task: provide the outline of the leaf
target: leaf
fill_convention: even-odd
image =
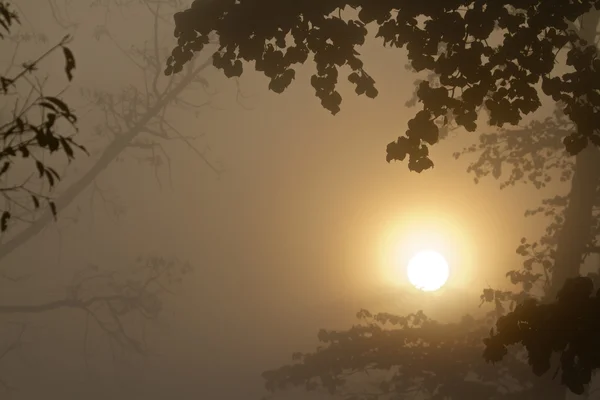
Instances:
[[[39,200],[36,195],[31,195],[32,200],[34,204],[35,209],[39,209],[40,205]]]
[[[45,167],[43,163],[38,160],[35,161],[35,162],[37,170],[38,170],[39,175],[40,179],[44,174],[45,170]]]
[[[10,163],[9,161],[5,161],[1,169],[0,170],[0,176],[4,175],[8,170],[10,167]]]
[[[360,78],[358,74],[359,73],[353,72],[352,73],[348,75],[348,81],[352,83],[357,84]]]
[[[46,108],[52,111],[53,112],[58,112],[58,110],[50,103],[43,101],[41,101],[38,103],[40,107]]]
[[[84,152],[85,154],[89,156],[90,155],[86,147],[77,143],[71,138],[65,138],[67,142],[71,145],[76,147],[80,150]]]
[[[76,65],[75,58],[72,52],[68,47],[64,46],[62,46],[63,53],[65,58],[65,72],[69,81],[72,81],[73,77],[72,71],[75,69]]]
[[[44,171],[47,179],[49,183],[50,187],[54,187],[55,183],[55,178],[53,174],[47,169]]]
[[[12,25],[13,21],[20,22],[19,19],[17,15],[9,11],[6,5],[7,4],[2,3],[1,5],[0,3],[0,14],[3,27],[8,31],[9,31],[9,26]]]
[[[40,147],[44,148],[48,146],[48,139],[46,135],[43,130],[38,128],[39,127],[32,126],[31,129],[36,133],[35,137],[37,142]]]
[[[4,211],[1,216],[0,219],[0,231],[3,232],[7,230],[8,226],[8,222],[11,217],[11,213],[8,211]]]
[[[60,137],[59,139],[60,141],[64,151],[68,158],[69,162],[74,158],[74,153],[72,148],[68,142],[64,137]]]
[[[46,168],[47,172],[51,173],[57,180],[60,180],[60,176],[58,172],[53,168],[52,167],[48,167]]]
[[[51,96],[47,96],[42,99],[46,101],[40,102],[40,105],[53,109],[53,111],[59,112],[61,114],[70,121],[75,122],[76,118],[71,111],[64,101],[56,97]],[[49,101],[51,105],[47,103]]]
[[[51,129],[54,125],[56,121],[57,117],[55,113],[48,113],[46,117],[47,120],[46,120],[45,124],[47,128],[47,129]]]
[[[57,212],[57,209],[55,203],[52,201],[48,201],[49,206],[52,214],[56,221]]]

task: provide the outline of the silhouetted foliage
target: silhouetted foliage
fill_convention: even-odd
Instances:
[[[550,370],[552,352],[560,352],[561,382],[576,394],[584,394],[584,385],[589,384],[594,370],[600,368],[600,344],[597,340],[600,336],[600,289],[594,294],[594,280],[589,277],[579,277],[568,280],[559,294],[556,302],[548,304],[541,304],[536,300],[531,298],[516,306],[515,310],[498,319],[495,332],[491,332],[490,337],[484,340],[486,347],[483,355],[488,362],[498,362],[508,354],[507,346],[521,344],[526,348],[530,367],[538,377]]]
[[[294,64],[303,64],[312,56],[318,70],[310,80],[322,105],[334,114],[340,111],[342,95],[336,90],[341,66],[351,69],[347,79],[355,86],[357,95],[378,96],[374,78],[367,72],[357,48],[365,42],[369,23],[376,26],[385,46],[406,48],[412,69],[434,73],[420,83],[415,94],[424,107],[409,121],[407,133],[388,145],[387,161],[408,159],[409,169],[420,172],[433,166],[427,145],[436,143],[450,124],[475,132],[480,109],[487,113],[488,123],[500,130],[480,136],[480,143],[457,154],[480,152],[480,158],[468,168],[477,181],[488,174],[499,180],[508,165],[509,174],[502,187],[524,182],[543,188],[559,170],[559,180],[568,182],[575,173],[577,160],[564,156],[565,149],[574,156],[590,144],[600,145],[600,61],[595,45],[580,36],[574,23],[600,1],[558,2],[535,0],[492,1],[455,0],[442,2],[405,0],[290,2],[235,0],[196,0],[188,10],[175,15],[177,43],[164,73],[178,73],[194,54],[203,49],[209,34],[217,33],[221,47],[214,55],[214,65],[229,77],[242,75],[246,60],[270,79],[269,89],[281,94],[295,78]],[[596,242],[581,221],[595,217],[592,206],[575,217],[564,211],[582,201],[596,203],[589,193],[575,190],[568,196],[549,197],[538,209],[528,210],[527,215],[543,213],[552,219],[544,236],[536,243],[523,238],[516,252],[526,258],[521,269],[507,272],[512,283],[522,286],[520,292],[485,289],[481,301],[495,303],[494,315],[499,318],[498,333],[491,336],[485,355],[488,360],[504,359],[500,367],[490,369],[483,365],[481,335],[469,342],[471,329],[462,324],[439,325],[418,313],[407,318],[393,317],[399,328],[383,329],[380,325],[391,320],[389,315],[360,315],[375,320],[344,331],[319,333],[319,340],[326,345],[307,355],[296,355],[297,363],[264,373],[269,390],[289,385],[314,389],[320,386],[335,394],[342,386],[348,389],[348,376],[377,369],[390,374],[373,392],[345,392],[347,399],[373,399],[394,393],[418,390],[433,398],[486,398],[511,394],[511,398],[546,398],[538,385],[533,393],[530,367],[539,375],[550,358],[546,335],[561,334],[545,330],[567,323],[584,311],[567,316],[568,308],[593,303],[591,296],[577,303],[575,285],[590,286],[585,278],[567,281],[556,302],[541,305],[529,293],[540,283],[549,287],[558,252],[568,247],[570,254],[561,258],[558,268],[573,270]],[[562,382],[575,392],[580,394],[596,366],[590,359],[580,358],[565,343],[562,365]],[[556,117],[516,128],[523,118],[541,107],[539,85],[544,93],[557,103]],[[538,316],[553,310],[544,325],[527,338],[514,334],[520,323],[529,321],[519,314],[532,308]],[[590,305],[586,319],[576,320],[589,331],[572,333],[570,339],[595,333]],[[518,352],[506,353],[506,345],[521,343],[529,353],[530,368],[519,356]],[[478,333],[489,330],[492,318],[472,321]],[[580,179],[579,184],[596,190],[594,176]],[[570,236],[573,227],[584,233],[568,240],[557,234],[561,230]],[[571,230],[565,228],[565,220],[570,218]],[[435,338],[429,330],[444,333]],[[585,248],[571,246],[573,240]],[[475,381],[465,379],[476,374]]]
[[[570,24],[600,2],[596,0],[560,3],[539,0],[485,1],[462,0],[438,1],[387,0],[383,1],[349,0],[326,0],[315,2],[296,2],[229,0],[222,1],[196,0],[188,10],[175,14],[177,45],[168,62],[165,74],[179,73],[196,51],[202,50],[213,32],[219,35],[220,50],[214,54],[214,65],[229,77],[242,75],[243,61],[255,61],[255,69],[270,77],[269,89],[282,93],[295,78],[294,64],[303,64],[311,54],[318,70],[310,80],[323,106],[335,114],[339,112],[342,97],[336,89],[340,67],[347,66],[353,71],[346,78],[355,85],[357,94],[374,98],[378,95],[374,79],[367,71],[356,48],[365,42],[368,24],[375,23],[379,28],[376,35],[387,46],[406,48],[411,65],[417,71],[434,71],[439,77],[439,86],[433,87],[426,81],[422,82],[417,94],[424,107],[408,123],[407,133],[388,145],[387,160],[403,160],[409,156],[409,169],[420,172],[433,166],[427,145],[438,142],[439,130],[435,120],[445,121],[451,113],[455,123],[469,131],[477,130],[477,107],[485,106],[492,126],[517,125],[525,115],[537,110],[541,105],[537,85],[541,83],[542,92],[563,104],[562,110],[578,128],[564,138],[564,144],[571,155],[580,152],[589,142],[599,144],[600,112],[592,105],[600,103],[600,63],[594,46],[589,45],[570,28]],[[566,64],[575,71],[558,73],[557,53],[567,46]],[[357,18],[341,16],[347,9],[358,10]],[[287,35],[293,36],[293,43],[288,40]]]
[[[467,172],[474,174],[476,183],[484,177],[490,176],[499,180],[505,171],[508,175],[501,183],[500,188],[503,189],[518,183],[531,184],[538,189],[546,187],[553,180],[553,174],[558,172],[560,176],[560,182],[566,182],[571,179],[574,161],[573,157],[564,157],[564,146],[561,140],[575,130],[575,126],[560,110],[562,106],[559,102],[553,116],[548,117],[541,121],[535,120],[522,127],[508,129],[504,128],[492,133],[482,133],[478,143],[453,154],[457,159],[463,155],[478,152],[479,156],[477,160],[469,166]]]
[[[383,313],[373,315],[364,309],[357,314],[362,323],[343,331],[320,330],[318,338],[323,345],[314,352],[306,354],[296,353],[293,357],[296,363],[263,373],[267,389],[274,391],[292,386],[301,387],[311,390],[326,389],[329,393],[342,395],[347,400],[364,400],[419,393],[431,399],[482,399],[513,394],[519,390],[524,397],[529,391],[528,381],[531,374],[515,354],[508,354],[500,368],[486,365],[482,357],[482,338],[489,329],[490,317],[479,320],[467,315],[457,324],[441,324],[430,319],[420,311],[406,316],[399,316]],[[369,389],[371,383],[363,378],[377,378],[375,386]],[[362,374],[363,380],[356,379]]]
[[[535,385],[531,370],[538,376],[547,372],[550,367],[551,351],[561,352],[562,383],[575,393],[582,393],[585,384],[590,382],[592,371],[600,366],[600,347],[596,344],[600,328],[600,292],[591,297],[594,284],[600,283],[599,274],[568,280],[555,303],[543,304],[524,292],[517,295],[509,292],[486,289],[482,295],[482,302],[492,302],[496,307],[482,318],[475,318],[466,314],[459,323],[442,324],[430,319],[422,311],[402,317],[386,313],[372,314],[365,309],[356,314],[362,322],[347,330],[337,331],[320,330],[317,337],[322,344],[314,352],[293,354],[294,363],[263,373],[267,389],[273,392],[291,387],[302,387],[309,391],[323,389],[332,394],[338,394],[347,400],[367,400],[419,393],[431,399],[496,398],[527,399],[543,395]],[[507,346],[521,344],[528,353],[517,351],[508,352]],[[497,318],[497,331],[489,333],[490,324]],[[494,366],[484,362],[502,362]],[[505,314],[506,307],[514,310]]]
[[[32,62],[23,63],[14,76],[0,76],[0,95],[4,106],[11,109],[12,115],[0,122],[0,134],[2,141],[0,148],[0,177],[2,181],[0,189],[4,202],[0,217],[0,232],[6,231],[11,218],[21,218],[39,209],[41,200],[47,202],[52,214],[56,216],[56,207],[50,196],[44,193],[52,190],[61,177],[55,169],[48,165],[45,155],[62,150],[70,162],[75,156],[75,148],[85,151],[85,148],[75,142],[73,138],[76,128],[77,118],[67,104],[58,96],[47,96],[43,94],[43,85],[33,76],[42,60],[58,50],[62,51],[65,59],[65,74],[70,82],[73,78],[73,72],[76,66],[74,55],[67,45],[71,38],[66,35],[61,41]],[[0,25],[4,31],[0,35],[0,39],[6,40],[14,24],[19,22],[17,14],[12,11],[8,3],[0,1]],[[9,173],[25,163],[29,163],[31,174],[27,177],[18,176],[17,183],[7,181]],[[47,189],[36,190],[31,187],[32,176],[48,185]],[[74,132],[68,135],[59,133],[68,129]],[[17,174],[22,175],[22,169]]]

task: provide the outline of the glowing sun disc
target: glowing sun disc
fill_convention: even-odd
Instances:
[[[449,277],[449,268],[448,264],[442,255],[436,251],[426,250],[418,253],[412,257],[407,266],[407,273],[409,281],[416,288],[426,292],[435,291],[441,288],[447,281]]]

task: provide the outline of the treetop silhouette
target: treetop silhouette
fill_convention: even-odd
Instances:
[[[341,67],[346,66],[352,69],[347,78],[354,86],[357,94],[375,98],[379,92],[357,49],[366,41],[368,23],[378,25],[377,36],[387,46],[406,48],[411,66],[417,71],[429,70],[439,75],[439,87],[425,81],[420,84],[417,95],[423,106],[409,122],[406,133],[387,146],[387,161],[403,160],[408,156],[408,169],[420,172],[433,166],[428,147],[439,140],[439,125],[447,124],[450,115],[456,124],[471,132],[477,129],[478,108],[485,107],[492,126],[517,125],[525,115],[535,111],[541,106],[537,85],[541,83],[543,93],[561,104],[564,112],[578,128],[563,139],[568,153],[577,154],[590,142],[599,145],[600,112],[592,104],[600,104],[600,60],[595,47],[581,39],[571,27],[576,20],[594,7],[600,8],[600,1],[556,2],[537,0],[460,0],[438,1],[384,0],[329,0],[294,2],[267,0],[195,0],[189,9],[175,14],[177,45],[167,63],[165,74],[179,73],[195,53],[203,49],[211,33],[217,33],[221,49],[214,54],[214,65],[229,77],[243,74],[243,61],[254,61],[256,69],[270,78],[269,89],[277,93],[283,92],[295,78],[294,64],[304,64],[311,55],[318,71],[311,78],[311,84],[322,105],[333,114],[339,113],[342,99],[337,87]],[[567,46],[566,65],[574,70],[559,72],[558,53]],[[358,10],[357,17],[343,17],[349,9]]]

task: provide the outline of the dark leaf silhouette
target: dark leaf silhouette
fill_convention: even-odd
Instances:
[[[597,341],[600,336],[600,291],[594,293],[594,281],[588,277],[576,277],[568,280],[553,303],[542,304],[534,299],[530,299],[516,306],[515,310],[498,319],[496,329],[484,340],[485,346],[484,357],[489,362],[499,362],[507,356],[509,346],[520,344],[525,347],[532,371],[538,376],[549,372],[552,352],[560,353],[561,382],[576,394],[583,394],[585,386],[590,383],[592,373],[600,367],[600,346]]]
[[[75,58],[72,52],[68,47],[64,46],[62,46],[63,53],[65,58],[65,72],[70,82],[73,78],[73,70],[75,69],[76,65]]]
[[[11,217],[11,213],[8,211],[3,211],[2,215],[0,217],[0,230],[3,232],[7,230],[8,226],[8,222]]]
[[[10,167],[10,162],[6,161],[3,165],[1,169],[0,170],[0,176],[4,175],[8,170]]]
[[[45,170],[46,172],[44,164],[40,161],[38,161],[36,160],[35,164],[40,177],[44,176]]]
[[[598,2],[591,0],[557,3],[546,1],[510,2],[459,0],[449,2],[409,1],[324,0],[319,2],[278,2],[266,0],[213,1],[195,0],[190,8],[174,15],[178,43],[167,63],[166,74],[178,73],[197,51],[201,51],[213,32],[219,36],[220,48],[214,55],[214,65],[229,77],[242,75],[242,61],[254,61],[254,67],[270,79],[269,89],[281,94],[290,83],[285,75],[296,64],[305,63],[311,54],[318,71],[311,78],[311,84],[322,105],[333,114],[340,112],[342,97],[336,89],[341,66],[349,68],[348,80],[355,85],[357,95],[377,96],[374,78],[368,73],[357,49],[366,41],[368,23],[378,27],[376,36],[387,46],[406,49],[412,68],[417,71],[431,71],[439,77],[439,85],[435,88],[423,81],[416,94],[423,107],[409,123],[408,131],[387,147],[387,161],[403,160],[408,156],[409,169],[420,172],[433,166],[426,147],[439,141],[439,123],[445,126],[449,112],[457,125],[473,133],[477,128],[478,108],[485,107],[490,125],[500,127],[520,124],[524,116],[537,110],[541,105],[539,85],[543,94],[562,104],[562,111],[577,127],[564,138],[564,146],[572,155],[580,152],[590,140],[594,143],[600,126],[600,116],[592,101],[582,102],[581,98],[596,99],[600,83],[600,73],[596,67],[600,63],[595,47],[581,39],[569,26]],[[574,72],[560,72],[557,54],[566,47],[566,65],[575,68]],[[358,10],[358,19],[342,16],[346,9]],[[500,41],[490,38],[497,30],[504,34]],[[492,175],[499,177],[502,170],[495,168]],[[294,41],[285,40],[290,34]]]
[[[30,78],[37,70],[38,63],[62,48],[66,61],[65,72],[70,82],[73,77],[72,72],[75,67],[75,59],[71,50],[65,46],[72,40],[67,34],[59,43],[52,47],[35,60],[22,65],[14,76],[8,77],[1,76],[2,89],[0,94],[8,103],[8,108],[13,109],[13,115],[4,122],[0,128],[0,135],[4,140],[0,150],[0,159],[2,163],[0,174],[3,178],[2,188],[5,212],[1,222],[2,233],[8,229],[8,224],[11,214],[8,210],[16,211],[12,207],[16,201],[14,195],[21,193],[33,199],[34,209],[39,209],[39,199],[43,199],[50,203],[50,193],[60,179],[60,175],[50,166],[50,157],[41,157],[45,154],[49,155],[62,149],[70,162],[75,156],[74,147],[85,152],[84,147],[76,143],[72,137],[77,131],[77,118],[65,101],[58,97],[43,94],[43,87],[37,77]],[[49,184],[47,194],[33,188],[29,179],[19,182],[11,182],[11,171],[26,168],[29,163],[34,170],[32,174]],[[19,22],[16,14],[11,11],[8,3],[0,2],[0,25],[9,33],[13,24]],[[13,219],[20,219],[24,216],[15,214]],[[51,206],[50,211],[55,215],[56,208]],[[25,208],[23,214],[31,211]],[[58,124],[65,120],[67,124]],[[37,115],[43,116],[40,121]],[[33,96],[27,92],[37,94]]]
[[[38,198],[36,197],[38,196],[32,195],[31,196],[32,200],[34,204],[34,206],[37,210],[40,206],[40,203]]]
[[[496,383],[511,380],[524,394],[530,392],[527,388],[529,374],[525,366],[514,355],[506,355],[506,365],[510,367],[510,371],[486,365],[481,355],[483,348],[481,340],[489,330],[488,319],[479,320],[467,314],[460,322],[452,324],[441,324],[430,319],[422,312],[401,316],[384,313],[372,314],[366,310],[362,310],[356,315],[362,322],[347,330],[337,331],[321,330],[317,336],[322,345],[314,352],[294,354],[295,363],[262,373],[267,389],[273,392],[290,387],[303,387],[309,390],[324,389],[345,399],[364,399],[390,395],[400,397],[419,393],[426,398],[434,399],[455,398],[473,398],[484,399],[504,395]],[[365,388],[374,382],[378,382],[375,389],[369,392],[371,397],[365,395]],[[477,379],[466,379],[469,373],[477,373]]]

